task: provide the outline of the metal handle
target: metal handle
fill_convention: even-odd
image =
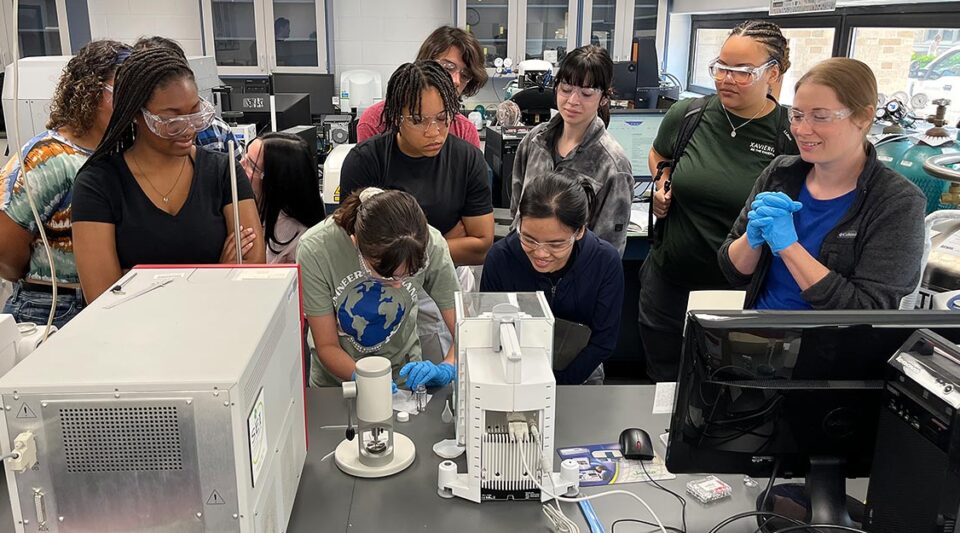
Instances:
[[[937,178],[957,183],[960,183],[960,170],[949,168],[948,165],[954,165],[960,163],[960,154],[950,153],[952,154],[944,154],[933,156],[925,160],[923,164],[923,169],[929,174]]]

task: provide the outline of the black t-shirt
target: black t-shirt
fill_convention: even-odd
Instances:
[[[483,154],[472,144],[449,134],[438,156],[413,158],[403,153],[397,145],[395,133],[388,132],[373,137],[355,147],[347,156],[342,166],[340,188],[342,201],[354,190],[369,186],[406,191],[415,197],[424,212],[429,224],[445,234],[455,226],[461,218],[490,214],[493,210],[491,196]]]
[[[114,224],[117,252],[121,268],[128,269],[139,264],[209,264],[218,263],[227,233],[223,209],[232,202],[228,164],[230,160],[226,154],[197,149],[193,178],[187,199],[177,215],[170,215],[154,205],[135,179],[120,153],[87,165],[78,174],[73,188],[72,211],[72,222],[98,222]],[[242,169],[237,165],[238,200],[254,199],[252,188]]]

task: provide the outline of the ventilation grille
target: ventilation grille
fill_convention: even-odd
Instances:
[[[59,411],[62,428],[63,444],[68,473],[151,471],[182,471],[182,451],[178,409],[174,406],[154,406],[150,407],[83,408],[63,408]]]

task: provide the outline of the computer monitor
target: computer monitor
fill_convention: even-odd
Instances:
[[[630,160],[634,177],[637,181],[651,181],[652,177],[648,166],[648,156],[667,110],[627,109],[612,109],[607,130],[617,141],[621,146]]]
[[[791,311],[775,312],[739,311],[711,312],[690,312],[687,317],[680,373],[665,463],[673,473],[739,473],[755,476],[784,478],[806,476],[805,485],[776,486],[765,503],[777,502],[778,513],[786,507],[805,510],[791,517],[806,523],[853,525],[846,503],[845,477],[869,477],[887,362],[918,328],[927,328],[954,342],[960,341],[960,323],[955,312],[921,311]],[[764,530],[775,531],[779,525],[771,521]]]
[[[335,78],[333,74],[282,73],[273,75],[274,89],[276,94],[285,93],[306,93],[310,95],[310,111],[313,116],[323,116],[337,113],[333,105]]]
[[[309,125],[313,123],[310,111],[309,94],[276,94],[275,99],[278,131],[300,125]],[[256,123],[258,133],[269,130],[271,124],[270,111],[270,94],[231,94],[232,110],[243,112],[242,123]]]

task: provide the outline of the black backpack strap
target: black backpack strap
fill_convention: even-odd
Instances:
[[[775,143],[775,157],[786,153],[787,147],[795,143],[795,141],[790,131],[789,118],[790,107],[778,104],[779,110],[779,115],[776,127],[777,133]]]
[[[668,168],[673,169],[682,156],[694,133],[701,120],[708,103],[716,96],[708,95],[691,101],[680,123],[671,158],[660,162],[657,166],[657,173],[653,181],[659,181],[663,174],[664,170]],[[648,216],[648,230],[651,243],[655,246],[659,243],[662,231],[663,220],[655,221],[653,214],[651,197],[651,205]],[[670,190],[672,177],[661,185],[666,190]]]

